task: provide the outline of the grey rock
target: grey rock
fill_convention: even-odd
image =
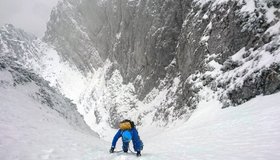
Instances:
[[[238,62],[231,60],[233,59],[229,59],[225,61],[222,68],[220,69],[225,72],[225,71],[232,70],[239,66],[240,66]]]
[[[264,71],[263,75],[264,74],[266,76],[264,84],[264,94],[267,95],[275,93],[276,91],[280,89],[280,66],[276,64],[273,66],[268,70]]]
[[[233,106],[234,105],[238,105],[243,103],[261,94],[267,95],[272,94],[280,90],[280,68],[279,64],[274,64],[269,68],[264,70],[259,74],[255,74],[260,76],[251,77],[247,78],[241,88],[239,87],[228,93],[228,97],[231,101]]]

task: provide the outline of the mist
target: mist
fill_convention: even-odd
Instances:
[[[4,25],[5,24],[13,24],[15,27],[20,28],[24,30],[29,33],[33,34],[39,37],[43,36],[46,29],[46,24],[49,19],[52,8],[56,5],[59,0],[0,0],[0,26]]]

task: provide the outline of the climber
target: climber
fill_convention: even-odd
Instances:
[[[134,122],[126,119],[120,122],[119,127],[120,128],[116,134],[113,139],[112,144],[110,151],[110,153],[113,153],[116,146],[116,144],[119,138],[122,137],[122,140],[123,144],[122,148],[125,153],[127,153],[129,148],[129,142],[132,140],[134,151],[135,149],[136,155],[137,157],[141,156],[141,151],[143,148],[143,143],[140,138],[138,134],[138,132],[135,127]]]

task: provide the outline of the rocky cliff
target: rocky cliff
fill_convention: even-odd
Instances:
[[[280,3],[276,0],[225,0],[221,1],[203,0],[163,0],[159,1],[141,0],[84,0],[78,1],[64,0],[53,10],[44,39],[48,43],[53,44],[64,58],[72,62],[86,74],[94,72],[103,68],[104,85],[93,87],[87,97],[96,101],[94,105],[87,105],[85,115],[93,109],[97,124],[102,119],[100,106],[105,106],[109,121],[112,125],[123,117],[133,117],[141,124],[150,113],[153,121],[160,121],[165,123],[180,118],[187,118],[200,100],[209,98],[210,93],[223,102],[225,107],[232,106],[242,103],[260,94],[270,94],[279,90],[280,81],[279,76],[279,33]],[[110,94],[105,99],[100,100],[103,95],[97,94],[98,89]],[[125,106],[131,109],[132,114],[121,110]],[[125,96],[119,92],[129,88]]]

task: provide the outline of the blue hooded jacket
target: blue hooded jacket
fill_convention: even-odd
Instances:
[[[138,132],[136,129],[137,128],[133,128],[129,130],[132,136],[132,140],[134,149],[136,151],[141,151],[143,146],[143,144],[139,137]],[[112,147],[115,148],[117,142],[120,137],[122,137],[122,133],[123,131],[119,129],[115,136],[114,137],[112,143]]]

